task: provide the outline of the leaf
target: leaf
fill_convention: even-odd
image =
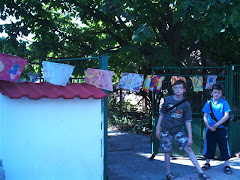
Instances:
[[[209,6],[207,3],[201,1],[197,1],[195,4],[195,8],[200,12],[206,12],[204,11],[208,10]]]
[[[179,22],[180,18],[180,14],[181,15],[179,11],[175,12],[173,14],[173,21],[174,23]]]
[[[214,25],[213,23],[213,28],[215,32],[219,33],[222,29],[222,25],[221,22],[217,21],[215,21]]]
[[[181,32],[183,36],[186,36],[188,34],[189,30],[187,26],[185,26],[182,30]]]
[[[3,25],[0,25],[0,31],[2,34],[4,27],[3,29]]]
[[[184,11],[186,11],[188,9],[188,5],[190,5],[186,2],[183,2],[182,5]]]
[[[142,43],[146,42],[146,41],[154,36],[154,33],[149,29],[151,28],[144,26],[146,25],[143,25],[139,27],[132,37],[132,39],[136,42],[134,43],[142,42]]]
[[[240,25],[240,16],[239,18],[240,14],[237,12],[239,11],[233,10],[232,15],[230,17],[230,22],[234,28],[238,28]]]

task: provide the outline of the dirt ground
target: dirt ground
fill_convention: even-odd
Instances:
[[[138,135],[119,131],[109,130],[108,149],[108,179],[111,180],[160,180],[165,179],[165,175],[164,156],[156,156],[154,161],[150,161],[148,159],[151,155],[151,143],[149,135]],[[223,164],[224,162],[216,160],[211,161],[212,168],[205,173],[213,180],[240,180],[240,158],[234,158],[230,159],[230,164],[232,168],[233,173],[232,175],[228,175],[223,172]],[[173,173],[178,175],[178,179],[177,177],[176,180],[198,180],[198,174],[196,170],[193,166],[189,158],[185,157],[178,157],[171,160],[172,163],[171,168]],[[203,159],[199,160],[200,166],[202,166],[205,162]]]

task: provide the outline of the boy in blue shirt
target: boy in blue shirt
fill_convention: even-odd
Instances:
[[[219,148],[222,160],[225,161],[224,172],[227,174],[231,174],[232,172],[228,161],[231,157],[228,142],[227,128],[222,124],[227,121],[229,117],[229,113],[231,109],[228,103],[225,99],[222,98],[223,92],[223,88],[222,84],[216,83],[212,86],[212,98],[208,101],[206,103],[202,110],[204,113],[203,117],[206,127],[206,135],[203,155],[206,159],[206,162],[202,168],[203,170],[207,170],[211,167],[210,164],[210,159],[213,159],[215,154],[217,142],[218,143]],[[212,112],[213,114],[216,118],[218,122],[216,122],[210,115],[211,111],[210,104],[212,107]]]

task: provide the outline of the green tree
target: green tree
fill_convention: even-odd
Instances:
[[[152,66],[189,66],[192,64],[188,60],[190,54],[194,51],[200,50],[203,61],[203,65],[206,65],[206,59],[208,58],[220,64],[237,62],[239,53],[237,47],[239,47],[240,5],[239,1],[235,0],[206,0],[202,1],[190,0],[83,0],[79,1],[75,0],[41,0],[37,1],[33,0],[17,0],[11,1],[5,0],[1,0],[0,7],[1,19],[5,19],[10,16],[14,17],[19,20],[15,23],[0,25],[0,31],[8,33],[8,38],[1,38],[1,51],[14,54],[27,56],[31,60],[51,58],[61,58],[72,57],[93,56],[101,54],[107,54],[110,58],[110,65],[112,70],[119,74],[124,71],[144,73],[144,74],[151,73]],[[17,40],[18,36],[28,35],[31,32],[34,36],[33,41],[28,43]],[[80,26],[79,22],[85,25]]]

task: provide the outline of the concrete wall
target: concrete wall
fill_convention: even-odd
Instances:
[[[39,100],[29,100],[28,98],[14,99],[10,99],[0,94],[0,150],[0,157],[3,162],[3,167],[5,171],[6,180],[94,180],[103,179],[103,150],[104,146],[102,142],[103,140],[103,128],[101,128],[101,100],[92,99],[92,98],[84,100],[77,98],[71,100],[61,99],[48,99],[44,98]]]

